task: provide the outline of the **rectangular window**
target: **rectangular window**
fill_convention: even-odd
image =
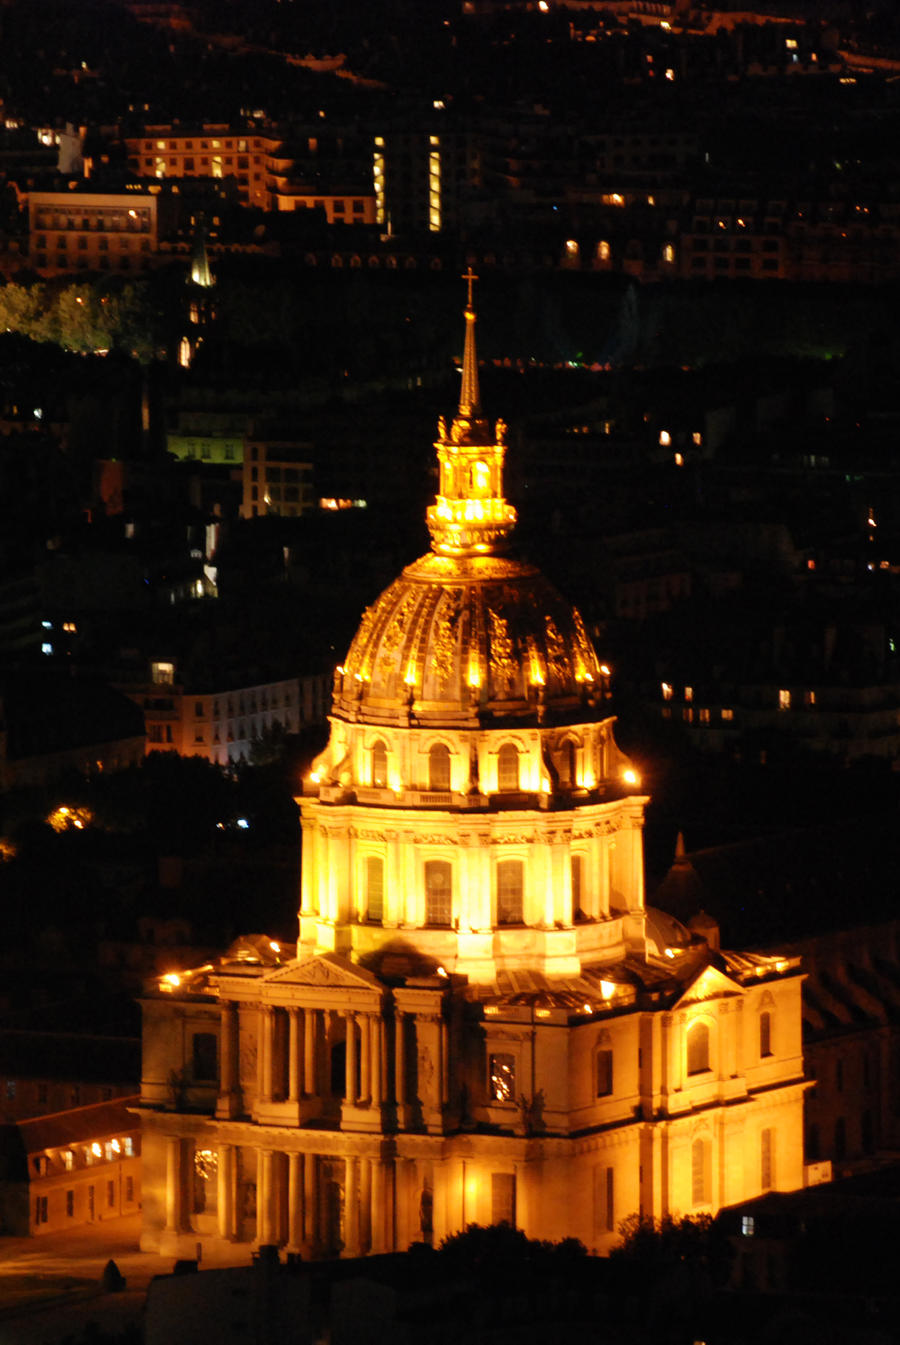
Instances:
[[[599,1049],[596,1056],[596,1097],[605,1097],[611,1095],[613,1091],[613,1053],[611,1049]]]
[[[40,1224],[44,1224],[48,1222],[48,1196],[39,1196],[36,1201],[36,1223]]]
[[[74,1217],[74,1190],[66,1190],[66,1216],[70,1218]]]
[[[505,1223],[514,1228],[516,1223],[516,1179],[514,1174],[500,1174],[494,1173],[491,1179],[491,1224]]]
[[[495,1102],[510,1103],[515,1101],[515,1058],[512,1054],[499,1053],[489,1055],[489,1089],[490,1099]]]
[[[131,1176],[127,1176],[125,1180],[125,1197],[126,1203],[132,1203],[134,1199],[134,1178]]]
[[[193,1079],[198,1082],[214,1082],[217,1078],[217,1036],[213,1033],[198,1032],[193,1034],[192,1050],[193,1056]]]
[[[106,1185],[107,1187],[107,1207],[112,1210],[115,1206],[115,1180],[109,1180]]]

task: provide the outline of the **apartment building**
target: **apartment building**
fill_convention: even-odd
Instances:
[[[142,177],[162,179],[189,177],[234,178],[242,204],[264,209],[268,208],[266,156],[279,144],[277,139],[220,124],[207,124],[197,127],[166,125],[146,126],[140,135],[125,137],[129,167]]]
[[[102,190],[89,180],[72,180],[65,187],[31,191],[28,195],[29,231],[29,265],[45,276],[84,270],[135,274],[150,270],[158,253],[160,239],[175,228],[179,211],[179,199],[156,183],[127,183],[116,189]]]

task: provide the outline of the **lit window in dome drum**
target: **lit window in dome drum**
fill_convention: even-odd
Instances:
[[[523,865],[521,860],[507,860],[499,863],[497,867],[497,918],[499,924],[521,924],[523,920]]]
[[[383,788],[387,786],[387,750],[384,743],[379,741],[372,747],[371,756],[372,786],[378,788]]]
[[[504,744],[500,749],[498,756],[498,784],[500,792],[515,792],[519,790],[519,753],[514,744]]]
[[[434,792],[449,792],[451,787],[450,753],[445,744],[434,744],[429,753],[429,789]]]
[[[452,895],[451,866],[448,861],[432,860],[425,863],[425,922],[427,926],[449,927],[451,923],[451,899]]]

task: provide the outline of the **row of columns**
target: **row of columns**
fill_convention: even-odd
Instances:
[[[383,1253],[419,1240],[437,1241],[466,1219],[465,1194],[459,1212],[447,1208],[446,1182],[440,1179],[437,1171],[411,1157],[384,1159],[378,1154],[333,1155],[220,1142],[216,1147],[216,1233],[223,1241],[236,1242],[246,1238],[245,1217],[256,1215],[256,1240],[259,1245],[281,1245],[306,1257],[336,1254],[341,1247],[345,1256]],[[193,1213],[195,1142],[191,1137],[165,1136],[166,1179],[165,1233],[175,1236],[196,1236]],[[255,1210],[245,1208],[247,1184],[256,1183]]]
[[[257,1100],[264,1105],[279,1100],[295,1104],[330,1093],[330,1074],[328,1016],[335,1011],[309,1007],[260,1005],[257,1056]],[[343,1008],[345,1051],[344,1101],[347,1106],[376,1109],[390,1099],[388,1024],[380,1013]],[[399,1007],[395,1011],[393,1033],[394,1078],[393,1085],[394,1099],[400,1108],[415,1100],[407,1096],[408,1018],[421,1024],[422,1044],[429,1050],[434,1067],[433,1096],[420,1098],[425,1106],[439,1109],[448,1102],[449,1084],[448,1072],[449,1058],[448,1024],[442,1015],[403,1012]],[[235,1117],[243,1111],[240,1093],[238,1004],[223,1000],[221,1011],[219,1096],[216,1113],[219,1118]]]

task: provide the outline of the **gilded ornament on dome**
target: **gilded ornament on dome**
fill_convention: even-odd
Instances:
[[[489,607],[488,613],[490,632],[490,661],[492,674],[496,680],[507,686],[515,675],[517,666],[514,654],[514,643],[509,634],[509,622]]]
[[[360,661],[377,614],[380,603],[366,608],[344,664],[345,672],[350,675],[356,671],[356,663]]]
[[[435,617],[431,647],[431,664],[439,689],[443,690],[449,679],[452,669],[457,639],[457,627],[460,611],[460,594],[455,591],[444,592]]]
[[[405,637],[410,617],[417,603],[418,595],[414,592],[407,592],[388,624],[381,638],[379,665],[382,679],[386,681],[395,667],[399,648]]]
[[[583,619],[577,608],[573,608],[572,614],[579,646],[589,669],[593,668],[595,661],[595,653],[591,642],[587,635]]]
[[[565,641],[552,618],[548,614],[545,618],[545,644],[549,667],[558,679],[564,679],[567,672],[567,650]]]

